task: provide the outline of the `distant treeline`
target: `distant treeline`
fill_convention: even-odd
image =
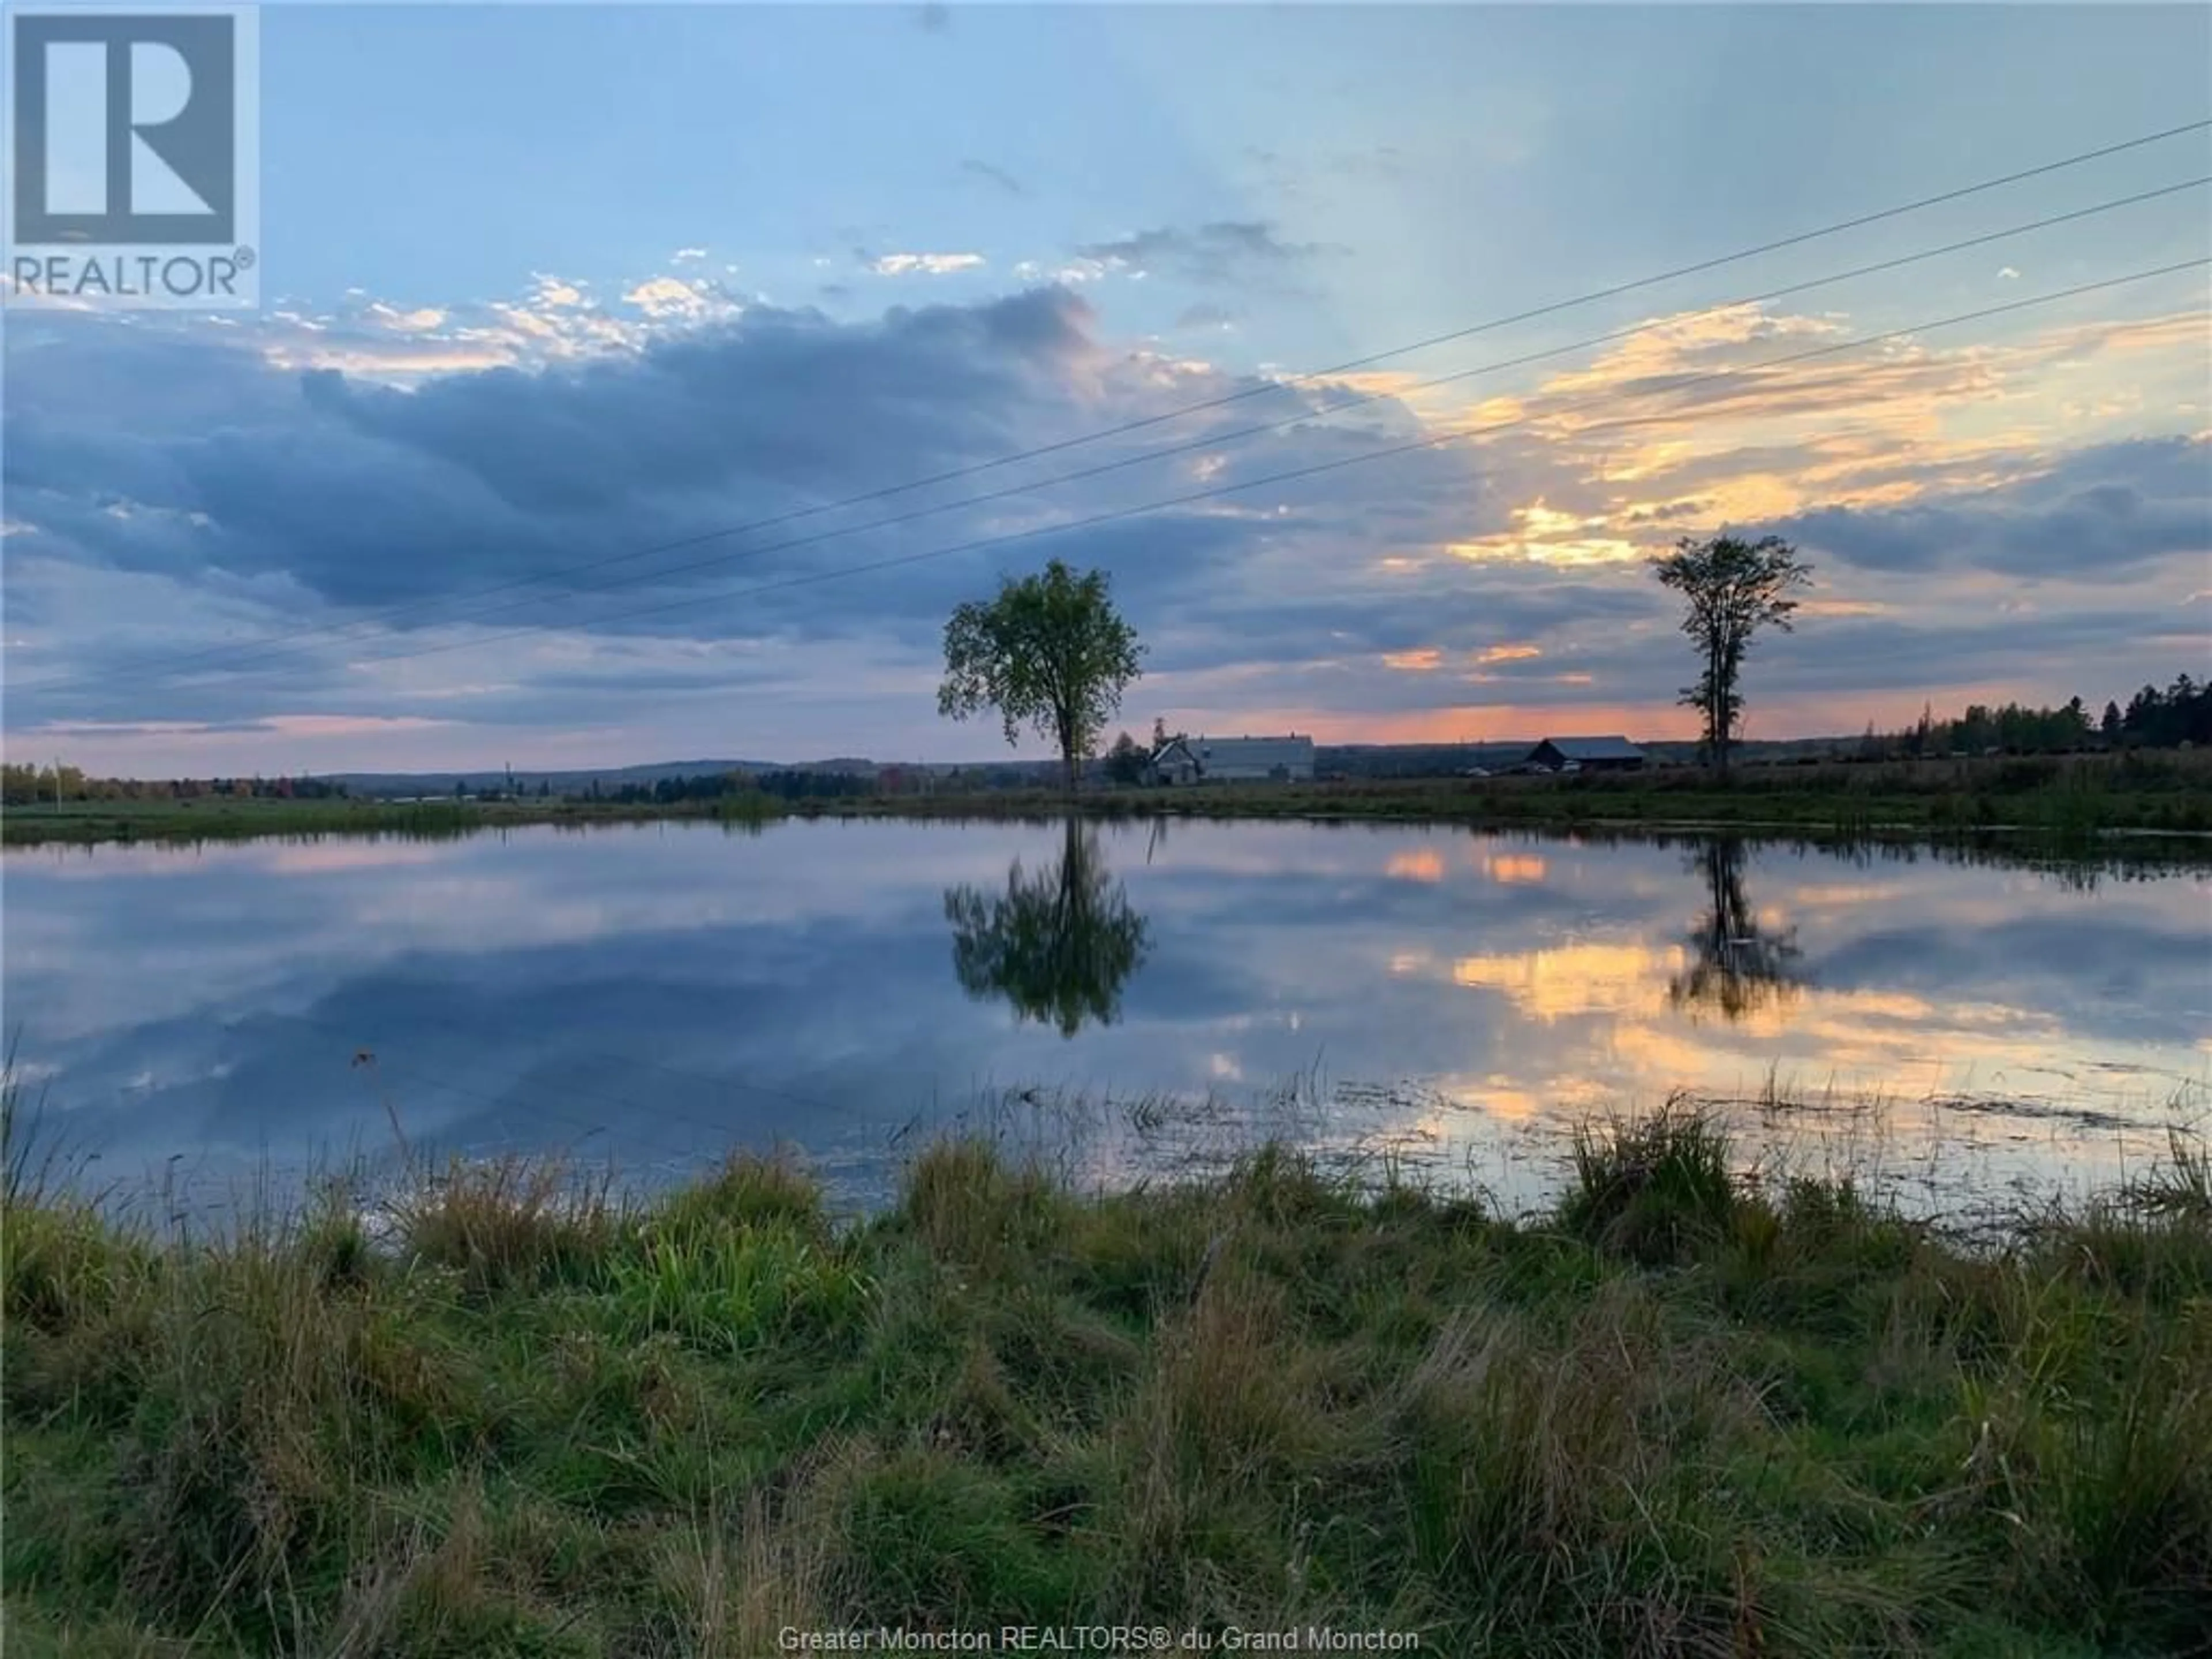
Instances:
[[[850,775],[796,770],[750,774],[738,772],[662,778],[651,784],[629,783],[608,789],[595,781],[580,793],[571,793],[569,799],[628,805],[672,805],[689,801],[712,801],[758,792],[787,800],[854,797],[873,793],[874,780]]]
[[[2110,701],[2095,714],[2079,696],[2053,708],[1971,705],[1954,719],[1937,720],[1929,708],[1912,726],[1883,734],[1869,725],[1858,751],[1870,759],[2004,753],[2050,753],[2086,749],[2212,745],[2212,687],[2183,673],[2164,690],[2147,684],[2124,705]],[[885,768],[876,776],[807,769],[714,773],[610,787],[595,782],[563,798],[626,805],[708,802],[752,792],[792,801],[906,793],[919,787],[949,794],[1016,787],[1030,781],[1018,769],[959,769],[933,776],[916,769]],[[125,780],[88,777],[77,766],[0,765],[0,802],[14,806],[59,800],[185,800],[200,798],[316,800],[350,798],[343,781],[308,777]],[[1458,769],[1471,750],[1496,745],[1346,747],[1316,753],[1324,771],[1365,775],[1413,775]],[[455,784],[455,795],[549,797],[550,785],[542,780],[535,785]]]
[[[57,800],[185,799],[209,797],[238,799],[323,799],[346,798],[349,791],[344,783],[308,777],[140,780],[88,778],[78,767],[0,764],[0,801],[11,805]]]
[[[1927,708],[1915,726],[1882,735],[1869,727],[1862,744],[1863,751],[1883,758],[1984,753],[1991,750],[2016,753],[2062,752],[2095,747],[2168,747],[2212,743],[2212,684],[2199,684],[2184,672],[2165,690],[2146,684],[2124,708],[2112,701],[2094,717],[2079,696],[2056,708],[2030,708],[2015,703],[1996,708],[1972,704],[1958,718],[1938,721]]]

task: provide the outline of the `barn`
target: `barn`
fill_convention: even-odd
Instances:
[[[1645,764],[1645,753],[1620,735],[1593,737],[1547,738],[1538,744],[1525,759],[1524,765],[1559,769],[1571,762],[1582,771],[1638,770]]]

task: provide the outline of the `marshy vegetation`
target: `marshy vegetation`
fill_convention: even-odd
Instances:
[[[410,1187],[378,1224],[348,1191],[219,1238],[157,1240],[12,1164],[4,1225],[6,1577],[11,1652],[759,1656],[788,1627],[994,1628],[1005,1623],[1397,1628],[1442,1654],[2172,1654],[2212,1631],[2212,1164],[2187,1139],[2160,1170],[2093,1207],[2022,1218],[2002,1243],[1966,1247],[1836,1184],[1741,1171],[1712,1121],[1680,1109],[1588,1131],[1551,1212],[1512,1222],[1452,1194],[1334,1176],[1277,1149],[1204,1180],[1093,1196],[980,1141],[946,1140],[916,1157],[881,1213],[840,1220],[793,1166],[744,1156],[684,1189],[631,1204],[547,1164],[459,1164]]]
[[[1963,841],[2008,831],[2085,844],[2114,830],[2191,836],[2212,831],[2212,750],[1884,762],[1746,765],[1722,778],[1693,765],[1568,776],[1352,780],[1187,787],[1114,787],[1085,793],[1076,809],[1103,817],[1256,818],[1456,824],[1475,829],[1695,829]],[[1067,810],[1066,796],[1042,790],[875,796],[803,803],[797,810],[808,817],[1035,817]]]
[[[278,835],[392,833],[435,836],[538,823],[570,827],[672,819],[759,825],[787,817],[1006,818],[1083,814],[1104,817],[1252,818],[1449,823],[1478,829],[1695,828],[1963,840],[2008,831],[2085,842],[2116,830],[2186,835],[2212,832],[2212,750],[2124,750],[2103,753],[1741,766],[1723,778],[1687,764],[1631,773],[1550,776],[1376,779],[1193,787],[1091,787],[1074,799],[1050,788],[953,787],[919,793],[852,786],[814,795],[744,787],[711,796],[615,799],[517,798],[421,802],[214,797],[189,799],[89,799],[15,806],[0,817],[0,839],[10,843],[188,842]]]
[[[758,793],[665,803],[523,799],[406,801],[366,799],[290,799],[254,797],[126,800],[91,799],[11,807],[0,818],[0,841],[10,844],[191,843],[307,836],[392,835],[433,840],[501,828],[544,823],[575,828],[666,819],[758,824],[783,817],[787,805],[775,796]]]

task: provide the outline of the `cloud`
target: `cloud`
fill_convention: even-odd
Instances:
[[[2201,317],[2078,322],[1998,343],[1911,349],[1763,374],[1763,355],[1850,337],[1846,319],[1757,312],[1664,319],[1651,338],[1471,402],[1420,392],[1388,373],[1270,392],[1269,410],[1317,411],[1355,390],[1381,394],[1357,412],[1231,443],[1257,410],[1219,406],[1036,465],[830,514],[824,505],[1231,397],[1261,384],[1200,356],[1115,338],[1075,286],[846,320],[730,295],[669,271],[605,288],[547,275],[512,301],[428,306],[372,299],[218,329],[162,319],[23,319],[7,336],[10,735],[77,721],[67,753],[154,755],[157,771],[201,744],[322,745],[317,753],[513,759],[740,750],[988,752],[990,733],[937,726],[932,711],[940,624],[950,606],[1051,553],[1103,568],[1152,649],[1141,698],[1199,726],[1288,723],[1338,738],[1525,733],[1553,722],[1666,736],[1685,720],[1668,705],[1692,670],[1645,556],[1718,523],[1782,526],[1811,550],[1820,580],[1797,635],[1760,644],[1748,690],[1757,732],[1850,730],[1925,696],[2111,695],[2189,643],[2173,613],[2203,583],[2207,436],[2087,441],[2063,407],[2136,384],[2152,409],[2202,356]],[[1362,465],[1097,524],[1084,519],[1357,458]],[[1376,449],[1458,430],[1466,442],[1368,460]],[[132,678],[149,657],[204,653],[189,670]],[[1057,473],[1124,459],[1144,464],[1061,485]],[[118,730],[158,719],[205,727],[168,736]],[[1716,372],[1711,406],[1679,380]],[[1966,423],[2002,397],[2002,424]],[[2041,395],[2063,362],[2066,399]],[[370,731],[361,719],[434,723]]]
[[[1409,373],[1361,376],[1376,389],[1393,392],[1433,424],[1473,434],[1491,475],[1516,504],[1509,528],[1461,543],[1466,557],[1509,562],[1632,561],[1676,537],[1838,508],[1867,513],[1994,489],[2047,469],[2053,457],[2119,437],[2148,410],[2182,407],[2207,372],[2201,313],[2064,324],[1990,343],[1903,340],[1781,364],[1774,360],[1849,343],[1854,332],[1844,318],[1778,315],[1763,307],[1737,307],[1711,315],[1657,319],[1660,325],[1607,348],[1587,365],[1553,372],[1528,389],[1472,399],[1453,389],[1418,390]]]
[[[2212,558],[2212,441],[2175,437],[2100,446],[2075,453],[2039,475],[1990,489],[1945,495],[1895,508],[1827,507],[1784,520],[1780,531],[1813,550],[1869,571],[1920,574],[1941,568],[1978,569],[2016,575],[2096,578],[2173,557]]]
[[[1138,232],[1116,240],[1080,245],[1072,251],[1076,258],[1109,271],[1133,276],[1163,275],[1206,285],[1278,284],[1316,258],[1340,250],[1322,244],[1292,244],[1280,240],[1270,222],[1212,222],[1188,230],[1166,227]]]
[[[1018,178],[1007,171],[986,161],[972,158],[965,158],[959,163],[961,171],[967,175],[981,179],[996,186],[1006,193],[1017,198],[1026,198],[1030,193],[1026,185]]]
[[[806,313],[756,311],[726,323],[686,328],[576,367],[488,368],[433,375],[406,394],[336,369],[290,372],[287,362],[219,338],[143,340],[119,326],[88,331],[64,351],[9,348],[11,429],[6,476],[15,516],[36,527],[26,554],[59,545],[107,568],[286,579],[332,602],[381,604],[518,575],[714,520],[769,513],[850,489],[890,462],[928,470],[1002,445],[996,410],[1023,405],[1090,357],[1089,315],[1071,296],[1048,292],[982,307],[896,312],[880,323],[843,328]],[[100,402],[151,377],[155,391],[124,422],[97,418]],[[146,511],[119,519],[106,510],[119,503]]]
[[[655,319],[678,318],[700,321],[732,308],[731,301],[714,283],[701,281],[684,281],[664,276],[637,283],[623,294],[623,301]]]
[[[1079,294],[1048,288],[979,305],[898,308],[865,324],[757,305],[706,323],[688,320],[676,294],[616,350],[466,368],[408,380],[290,366],[288,333],[166,335],[100,324],[62,339],[10,331],[10,721],[250,720],[387,711],[396,718],[468,718],[474,727],[599,728],[629,708],[802,702],[814,718],[868,721],[868,707],[927,708],[941,617],[1005,569],[1051,551],[1112,571],[1119,595],[1184,665],[1212,671],[1327,650],[1348,629],[1391,636],[1496,607],[1475,596],[1338,591],[1346,550],[1426,541],[1440,525],[1482,522],[1481,489],[1465,456],[1440,452],[1376,461],[1352,490],[1317,478],[816,586],[844,568],[1057,525],[1364,453],[1419,428],[1391,406],[1034,494],[1007,474],[970,486],[1002,498],[834,541],[823,533],[959,496],[954,490],[814,519],[822,504],[1254,388],[1206,362],[1109,345]],[[1082,466],[1249,423],[1248,410],[1229,408],[1085,451]],[[197,649],[202,659],[174,673],[128,677],[149,660]],[[326,635],[264,651],[252,642],[304,629]],[[763,519],[784,523],[750,538],[717,532]],[[1316,406],[1341,391],[1316,386],[1290,394]],[[501,587],[461,609],[441,600]]]
[[[1109,267],[1098,262],[1086,259],[1075,259],[1053,267],[1036,260],[1024,260],[1016,264],[1013,273],[1017,280],[1027,283],[1048,283],[1066,287],[1075,287],[1097,282],[1110,274]]]
[[[896,252],[872,258],[861,255],[862,264],[875,275],[888,276],[915,275],[942,276],[982,269],[986,262],[982,255],[971,252]]]

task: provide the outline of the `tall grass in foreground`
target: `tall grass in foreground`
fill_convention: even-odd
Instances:
[[[1585,1134],[1557,1211],[1521,1224],[1404,1184],[1358,1189],[1275,1149],[1214,1180],[1088,1200],[975,1142],[943,1142],[914,1161],[897,1206],[866,1224],[837,1224],[792,1166],[743,1157],[671,1197],[635,1206],[544,1164],[457,1166],[402,1206],[390,1237],[373,1238],[343,1194],[213,1244],[161,1248],[33,1181],[9,1186],[0,1241],[0,1310],[6,1316],[4,1568],[10,1654],[766,1655],[783,1626],[1106,1622],[1419,1630],[1425,1650],[1454,1655],[2178,1654],[2212,1632],[2212,1211],[2203,1147],[2178,1141],[2172,1166],[2094,1209],[2025,1218],[2002,1248],[1970,1253],[1863,1201],[1848,1184],[1747,1179],[1709,1121],[1678,1109]]]

